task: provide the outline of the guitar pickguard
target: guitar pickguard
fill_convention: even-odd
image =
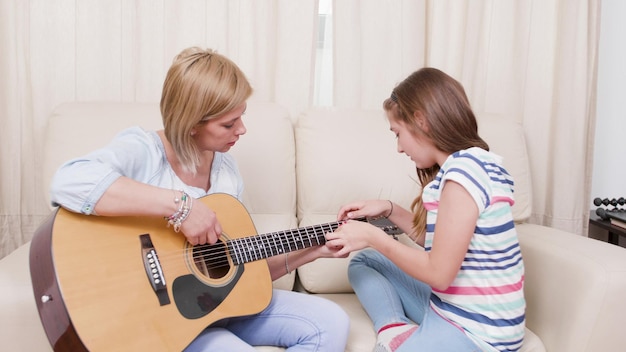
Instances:
[[[223,302],[236,285],[244,271],[244,265],[236,266],[236,270],[233,277],[227,284],[219,286],[210,286],[200,280],[191,274],[178,277],[174,280],[172,290],[175,303],[181,315],[188,319],[196,319],[207,315]]]

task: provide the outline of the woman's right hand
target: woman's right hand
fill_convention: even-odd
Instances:
[[[222,229],[215,212],[202,202],[196,199],[192,199],[193,203],[189,215],[181,224],[181,231],[185,236],[190,244],[194,245],[213,244],[218,241],[222,233]]]

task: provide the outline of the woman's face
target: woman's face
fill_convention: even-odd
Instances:
[[[201,151],[227,152],[238,140],[241,135],[245,134],[247,130],[242,120],[242,116],[245,112],[247,105],[244,103],[234,109],[218,117],[211,119],[204,123],[200,124],[192,130],[192,135]]]
[[[438,163],[437,161],[440,153],[429,138],[422,133],[412,133],[405,123],[394,118],[388,111],[387,116],[390,126],[390,130],[395,134],[397,141],[397,152],[406,154],[415,164],[417,168],[423,169],[431,167]],[[426,126],[420,126],[424,132],[425,130]]]

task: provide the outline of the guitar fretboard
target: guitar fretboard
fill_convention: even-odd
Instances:
[[[227,245],[230,252],[234,264],[238,265],[253,261],[310,247],[324,244],[326,241],[324,234],[336,230],[341,223],[337,222],[328,223],[295,229],[275,232],[241,238],[228,241]]]

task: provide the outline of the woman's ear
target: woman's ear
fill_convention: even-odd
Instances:
[[[195,136],[196,134],[197,133],[195,128],[191,130],[190,133],[191,136]]]

